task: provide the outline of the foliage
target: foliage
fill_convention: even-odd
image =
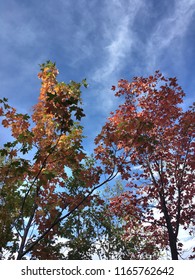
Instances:
[[[162,246],[169,245],[173,259],[178,259],[179,251],[182,245],[178,238],[179,228],[182,226],[185,230],[194,225],[193,217],[194,215],[193,200],[194,194],[194,169],[195,165],[194,156],[195,141],[194,140],[194,122],[195,116],[194,105],[185,112],[178,106],[183,102],[184,92],[178,84],[176,78],[165,78],[158,70],[155,75],[147,78],[139,77],[134,78],[132,82],[125,80],[120,80],[118,84],[118,90],[115,95],[119,97],[125,97],[124,103],[120,105],[116,112],[112,112],[110,117],[99,135],[96,139],[96,159],[101,160],[105,170],[109,175],[114,165],[121,174],[122,179],[128,180],[128,186],[130,190],[120,196],[116,197],[112,202],[113,209],[122,215],[126,213],[126,218],[127,223],[126,236],[140,220],[145,226],[145,231],[152,232],[155,243]],[[114,85],[111,89],[115,90]]]
[[[15,108],[11,107],[6,98],[0,99],[0,114],[3,130],[11,131],[11,139],[0,148],[0,255],[2,259],[92,259],[95,253],[100,259],[158,259],[161,249],[169,245],[174,259],[177,259],[181,244],[178,239],[180,225],[186,229],[193,226],[193,211],[192,203],[194,192],[194,119],[195,115],[194,106],[184,113],[178,105],[183,101],[184,94],[174,78],[167,79],[158,72],[148,78],[136,78],[130,83],[125,80],[119,81],[117,95],[126,101],[111,116],[96,139],[95,157],[88,157],[82,146],[83,134],[82,119],[85,115],[82,108],[81,91],[82,86],[87,87],[85,78],[80,84],[73,81],[69,83],[57,81],[58,70],[53,62],[49,61],[39,66],[41,70],[38,76],[41,80],[41,88],[38,102],[33,108],[32,116],[18,113]],[[101,192],[98,195],[97,190],[114,179],[117,175],[121,175],[122,182],[127,181],[129,189],[115,191],[112,185],[107,197]],[[157,210],[160,214],[156,218]],[[67,255],[62,252],[68,250]]]
[[[67,255],[67,259],[94,259],[94,258],[110,260],[123,259],[158,259],[160,255],[160,251],[152,241],[150,240],[151,234],[147,234],[147,238],[139,233],[142,227],[141,223],[137,229],[136,235],[137,236],[127,240],[123,237],[125,233],[125,220],[117,216],[110,208],[110,198],[124,191],[119,181],[116,185],[111,188],[107,186],[96,195],[93,198],[89,207],[79,209],[72,214],[66,221],[63,227],[64,235],[68,240],[65,245],[68,251]],[[145,248],[150,247],[150,251]]]
[[[3,164],[1,164],[0,182],[1,182],[1,215],[0,219],[6,218],[2,224],[1,234],[2,234],[0,249],[1,253],[9,251],[7,258],[15,258],[17,252],[17,259],[26,258],[28,252],[34,258],[57,258],[56,254],[45,249],[49,246],[54,246],[55,242],[56,236],[60,236],[58,227],[60,223],[81,205],[89,204],[90,197],[94,190],[99,187],[100,170],[93,168],[83,169],[83,162],[88,159],[83,150],[82,143],[83,136],[80,121],[84,115],[82,107],[81,92],[81,86],[87,86],[86,79],[79,83],[72,81],[68,84],[63,82],[59,83],[56,78],[58,74],[58,70],[52,62],[48,61],[47,63],[41,65],[41,71],[38,75],[42,82],[39,99],[38,103],[33,108],[33,112],[32,117],[26,114],[21,114],[17,113],[16,109],[10,106],[6,98],[0,100],[2,105],[0,112],[3,127],[10,129],[13,141],[8,142],[0,149],[0,153],[3,158]],[[76,174],[80,174],[80,181],[84,182],[80,191],[75,195],[68,179],[69,176],[68,171]],[[110,175],[107,179],[108,181],[114,176]]]

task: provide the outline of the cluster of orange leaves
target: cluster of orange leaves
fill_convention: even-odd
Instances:
[[[12,144],[8,144],[9,148],[7,152],[4,148],[3,152],[9,157],[9,163],[1,167],[2,174],[6,177],[2,179],[9,190],[11,185],[16,186],[17,179],[24,194],[18,208],[18,216],[25,217],[33,216],[33,220],[37,222],[37,230],[41,233],[49,227],[56,218],[60,216],[68,206],[70,210],[83,198],[78,196],[70,197],[66,184],[69,174],[67,174],[66,167],[73,171],[79,169],[82,161],[85,157],[81,144],[83,136],[80,121],[84,115],[81,106],[80,88],[83,83],[70,82],[70,84],[58,83],[57,79],[58,71],[53,63],[49,62],[41,66],[41,71],[38,75],[42,83],[40,92],[39,101],[33,108],[32,119],[26,114],[18,114],[15,108],[8,105],[6,99],[1,100],[0,116],[2,117],[2,124],[4,128],[9,128],[12,136],[14,140]],[[34,158],[30,160],[19,160],[22,154],[34,153]],[[56,227],[49,233],[54,235],[57,231]],[[20,168],[20,175],[15,171]],[[14,160],[17,164],[13,164]]]

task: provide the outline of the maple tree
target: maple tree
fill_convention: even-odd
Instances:
[[[182,248],[182,244],[178,239],[179,229],[182,227],[187,230],[194,226],[194,210],[193,206],[195,173],[194,172],[195,162],[194,157],[195,141],[194,137],[195,129],[195,103],[187,111],[183,111],[179,105],[183,102],[184,93],[182,89],[178,84],[176,78],[166,78],[157,70],[154,75],[147,78],[141,77],[135,77],[132,82],[123,79],[118,82],[118,91],[114,85],[111,89],[117,92],[114,94],[124,100],[124,101],[115,112],[111,112],[111,116],[103,127],[101,133],[97,136],[96,141],[97,146],[95,150],[97,160],[100,160],[104,168],[104,172],[110,175],[114,167],[117,172],[120,172],[122,180],[127,180],[127,191],[111,200],[111,209],[126,220],[126,233],[124,237],[128,239],[136,235],[138,224],[141,222],[143,226],[142,232],[143,236],[148,232],[152,232],[152,236],[153,243],[158,244],[163,248],[168,245],[170,248],[172,259],[177,259]]]
[[[81,86],[87,87],[86,79],[79,83],[72,81],[68,84],[57,81],[58,70],[53,62],[49,61],[41,65],[41,71],[38,75],[42,82],[39,99],[38,103],[33,108],[33,112],[31,117],[27,114],[23,114],[17,113],[16,109],[10,106],[6,98],[1,99],[0,115],[4,129],[9,128],[13,140],[6,143],[0,150],[0,154],[2,158],[0,177],[1,186],[0,191],[0,208],[1,230],[0,249],[2,254],[6,253],[8,259],[16,258],[19,259],[26,258],[28,253],[32,258],[51,259],[59,258],[60,252],[59,244],[56,244],[56,237],[60,237],[59,225],[77,209],[83,205],[89,205],[93,191],[114,177],[114,173],[110,174],[102,183],[99,183],[101,170],[97,167],[84,167],[87,160],[87,156],[83,150],[82,143],[83,136],[80,121],[84,115],[82,107],[81,92]],[[69,179],[68,172],[79,175],[79,180],[76,185],[72,186]],[[82,189],[78,188],[81,181]],[[74,192],[77,187],[79,190]]]

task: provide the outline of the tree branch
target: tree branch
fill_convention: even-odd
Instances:
[[[114,167],[111,175],[104,181],[100,184],[94,187],[75,207],[66,214],[65,215],[61,217],[57,217],[47,230],[40,235],[37,239],[37,240],[30,244],[26,250],[19,254],[17,259],[22,259],[22,257],[32,250],[34,246],[40,242],[50,231],[52,228],[64,220],[64,219],[69,217],[75,210],[79,208],[79,206],[83,204],[87,199],[94,191],[102,186],[106,183],[110,181],[116,177],[118,173],[116,172],[115,174],[115,167]]]

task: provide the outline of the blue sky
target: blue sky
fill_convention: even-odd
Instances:
[[[39,65],[47,60],[55,61],[60,72],[59,80],[67,82],[71,80],[80,81],[86,77],[90,87],[83,91],[83,100],[86,116],[83,124],[85,128],[84,133],[88,138],[84,142],[86,151],[92,152],[93,140],[100,130],[111,110],[115,109],[118,101],[113,95],[111,88],[121,78],[130,79],[134,76],[142,75],[146,76],[152,74],[158,69],[168,76],[176,76],[186,93],[184,108],[186,108],[192,103],[195,85],[195,57],[195,0],[53,0],[0,0],[0,79],[1,85],[0,98],[8,97],[11,105],[23,112],[30,112],[32,106],[37,102],[40,86],[40,82],[37,77]]]

